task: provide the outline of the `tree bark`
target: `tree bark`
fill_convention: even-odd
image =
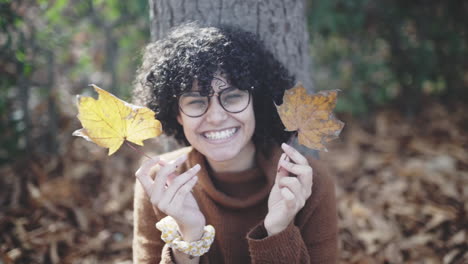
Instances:
[[[292,0],[288,1],[280,0],[163,0],[149,0],[151,25],[151,40],[157,40],[166,35],[170,28],[185,22],[196,21],[205,25],[231,24],[239,26],[244,29],[258,34],[265,44],[282,63],[296,76],[296,80],[302,82],[309,91],[313,91],[313,84],[311,74],[311,61],[309,53],[309,35],[306,27],[305,8],[303,0]]]

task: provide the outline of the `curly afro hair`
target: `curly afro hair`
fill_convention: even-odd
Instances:
[[[216,72],[223,75],[234,86],[244,90],[251,90],[256,123],[253,138],[255,147],[267,155],[273,144],[280,144],[287,141],[293,133],[285,131],[274,104],[280,105],[285,91],[293,86],[294,78],[254,34],[229,25],[224,25],[217,27],[203,27],[196,23],[188,23],[175,28],[164,38],[148,45],[143,53],[143,62],[137,73],[134,92],[134,97],[137,102],[147,106],[156,113],[156,118],[161,121],[165,135],[174,136],[179,143],[189,144],[184,134],[182,126],[178,123],[176,118],[179,113],[178,98],[181,93],[191,90],[195,79],[202,93],[209,93],[211,89],[211,82]]]

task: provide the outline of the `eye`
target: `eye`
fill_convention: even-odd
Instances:
[[[221,98],[224,105],[229,105],[236,104],[242,102],[247,98],[248,94],[249,93],[238,89],[232,89],[227,91],[226,91]]]
[[[203,96],[202,96],[197,92],[192,92],[184,94],[180,97],[180,99],[179,103],[181,107],[185,107],[196,108],[205,107],[207,104],[207,98]]]
[[[197,99],[191,99],[193,100],[188,100],[186,104],[190,106],[205,106],[206,104],[205,100]]]
[[[226,96],[223,99],[224,102],[227,103],[235,103],[239,101],[241,98],[242,100],[242,95],[238,94],[230,94]]]

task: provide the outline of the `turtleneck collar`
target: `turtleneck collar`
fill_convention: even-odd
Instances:
[[[235,209],[251,207],[261,202],[268,197],[275,180],[278,160],[282,152],[280,148],[275,146],[270,158],[265,158],[258,150],[256,154],[256,167],[247,170],[238,172],[229,172],[217,173],[212,171],[203,155],[194,149],[189,153],[188,166],[191,167],[198,163],[202,167],[198,175],[199,180],[196,188],[200,188],[204,190],[211,199],[223,206]]]

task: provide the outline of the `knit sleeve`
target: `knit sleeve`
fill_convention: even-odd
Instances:
[[[140,264],[175,263],[172,257],[171,249],[165,245],[161,238],[161,232],[155,227],[155,223],[163,217],[158,217],[143,188],[138,180],[135,182],[134,206],[134,232],[132,249],[133,247],[133,263]]]
[[[324,171],[313,166],[314,170],[314,183],[312,189],[312,194],[307,201],[304,207],[297,215],[294,222],[289,225],[285,230],[275,235],[268,237],[267,232],[262,223],[253,228],[247,235],[250,254],[253,263],[336,263],[338,251],[337,248],[337,216],[336,207],[335,188],[333,179]]]
[[[268,237],[267,232],[262,222],[249,232],[247,237],[249,246],[250,255],[253,263],[310,263],[310,258],[307,252],[305,244],[301,236],[300,231],[294,224],[290,224],[285,230],[275,235]]]

